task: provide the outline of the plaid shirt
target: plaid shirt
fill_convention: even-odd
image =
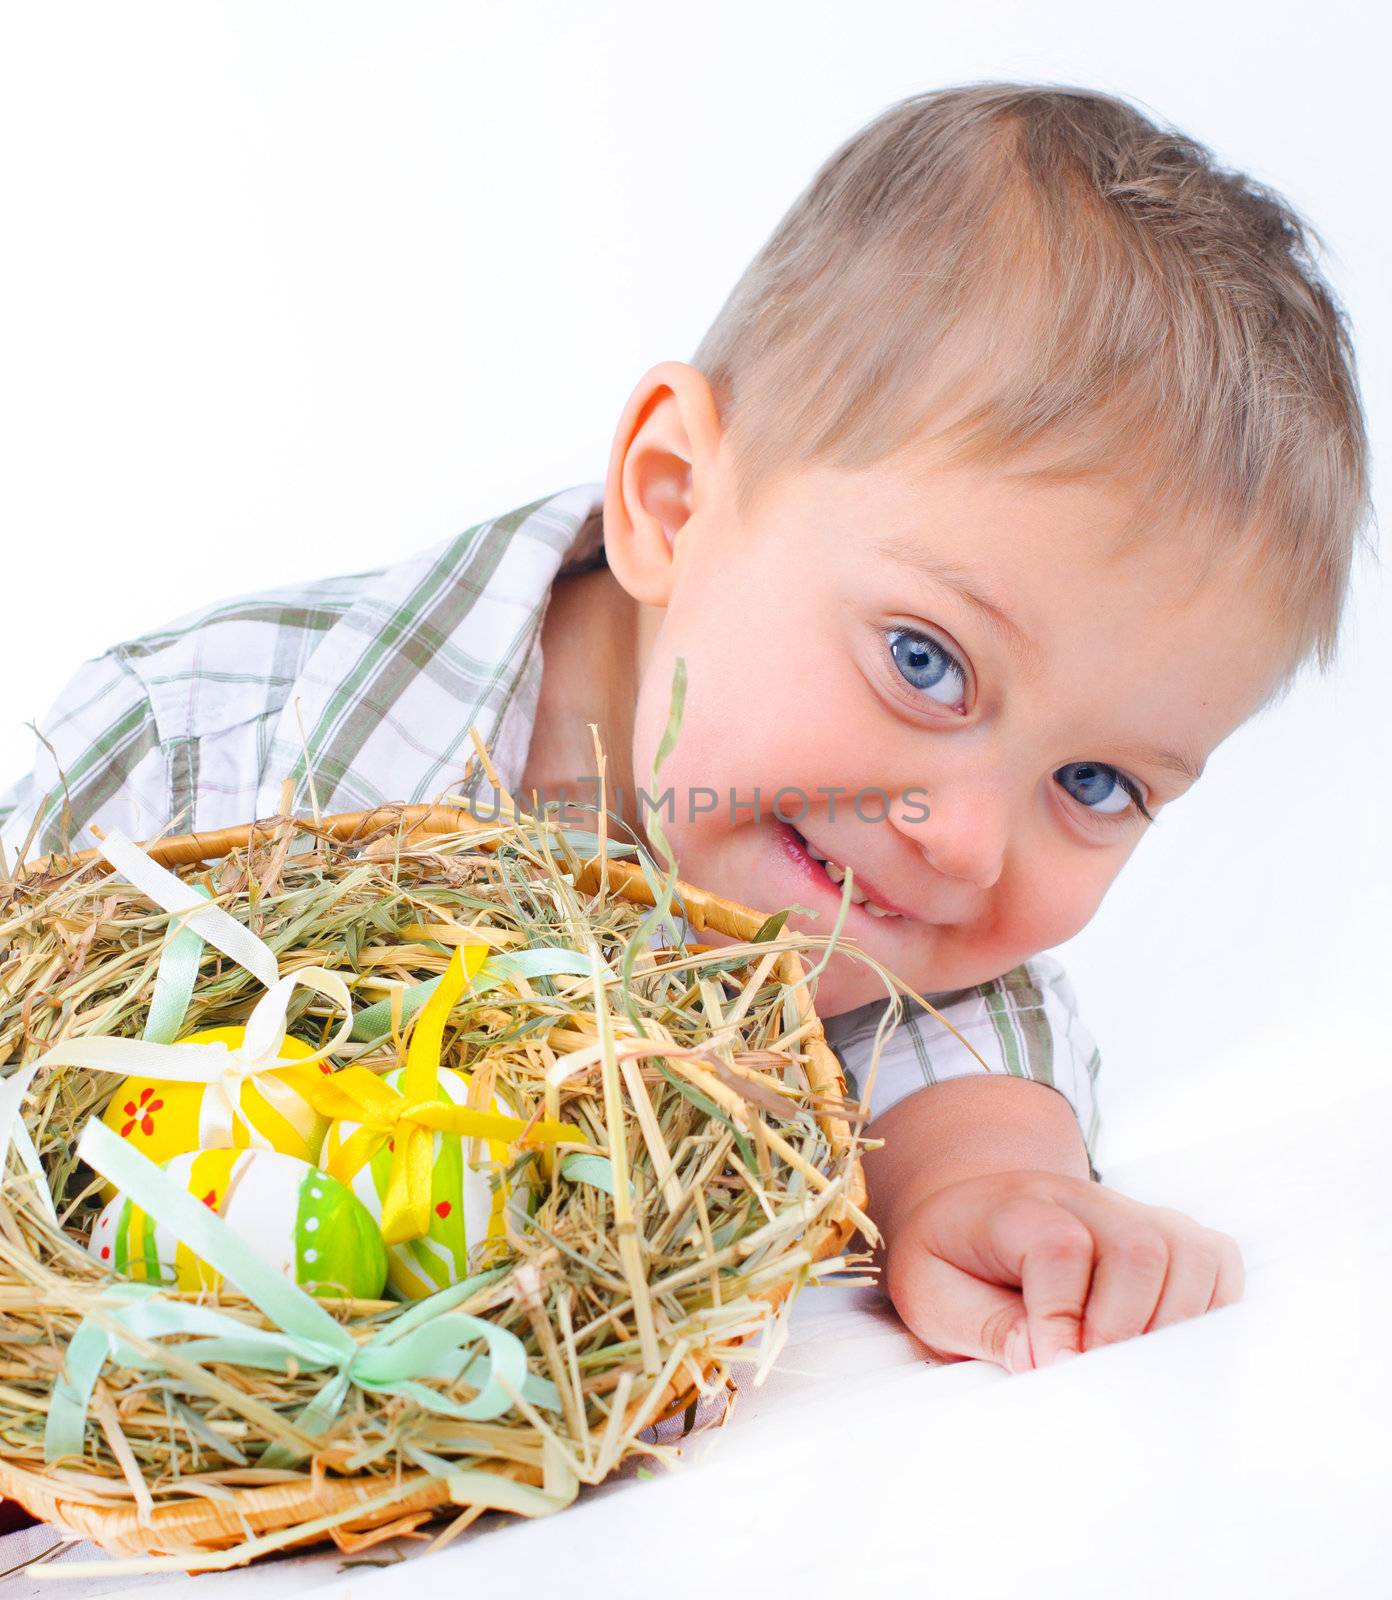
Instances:
[[[10,860],[65,847],[94,843],[92,823],[136,837],[219,828],[278,813],[288,778],[297,809],[331,812],[430,800],[461,784],[473,751],[466,730],[476,724],[503,783],[513,790],[524,772],[541,682],[540,627],[554,578],[602,563],[602,485],[585,483],[486,521],[408,560],[370,571],[226,600],[110,650],[79,668],[43,723],[34,769],[0,799],[0,840]],[[1058,961],[1041,954],[993,981],[956,993],[928,996],[995,1070],[1049,1084],[1070,1100],[1092,1156],[1099,1124],[1094,1089],[1100,1054],[1079,1021],[1075,995]],[[870,1097],[875,1116],[919,1087],[984,1069],[932,1014],[913,1006],[882,1052]],[[864,1082],[883,1001],[827,1021],[827,1034],[857,1095]],[[476,765],[464,794],[492,790]]]

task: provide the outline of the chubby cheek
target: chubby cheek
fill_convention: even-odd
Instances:
[[[943,993],[976,986],[1003,975],[1031,957],[1068,941],[1091,920],[1121,864],[1111,851],[1090,856],[1063,848],[1054,853],[1036,848],[1028,871],[1015,870],[1001,879],[979,914],[959,924],[927,929],[912,956],[895,961],[895,952],[875,949],[868,939],[865,946],[921,994]],[[833,962],[827,972],[832,981],[818,1003],[824,1015],[885,999],[883,982],[859,964]]]
[[[635,783],[649,794],[673,791],[672,807],[661,812],[661,822],[685,874],[699,883],[701,867],[711,868],[729,834],[752,824],[755,789],[766,818],[778,788],[800,789],[812,797],[818,785],[848,782],[844,767],[852,742],[836,735],[846,724],[835,707],[845,691],[828,665],[816,682],[791,670],[783,638],[767,628],[757,643],[734,653],[700,631],[683,634],[669,618],[646,666],[635,711],[632,757]],[[651,768],[668,721],[675,661],[685,659],[687,681],[679,739],[664,762],[654,790]],[[796,797],[783,800],[784,810],[795,814],[799,803]],[[696,796],[694,816],[687,798],[702,790],[715,792]],[[730,795],[747,804],[732,809]]]
[[[656,858],[662,862],[655,835],[658,822],[684,877],[700,884],[701,836],[719,820],[719,811],[688,820],[687,795],[698,786],[716,787],[713,769],[716,734],[709,708],[718,699],[719,687],[712,683],[704,662],[692,659],[691,648],[679,649],[660,639],[646,670],[635,710],[632,765],[640,824],[646,832]],[[671,713],[674,662],[678,654],[686,660],[687,681],[678,740],[664,760],[656,779],[652,769]],[[660,798],[670,792],[671,800],[663,804]]]
[[[1064,841],[1057,850],[1033,854],[1027,867],[1016,874],[996,902],[994,915],[984,925],[980,955],[997,963],[996,976],[1031,956],[1068,941],[1088,924],[1131,851],[1084,850]]]
[[[988,925],[991,951],[1003,972],[1024,959],[1071,939],[1093,917],[1112,875],[1101,878],[1091,866],[1080,872],[1075,864],[1070,870],[1061,865],[1057,871],[1031,874],[1029,880],[1004,899],[993,925]]]

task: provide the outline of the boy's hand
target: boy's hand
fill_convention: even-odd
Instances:
[[[1235,1241],[1175,1211],[1141,1204],[1087,1180],[1044,1171],[1005,1171],[966,1177],[922,1196],[899,1218],[885,1258],[884,1285],[906,1325],[937,1354],[950,1358],[983,1357],[1014,1371],[1048,1365],[1060,1356],[1131,1337],[1236,1301],[1243,1292],[1243,1268]]]

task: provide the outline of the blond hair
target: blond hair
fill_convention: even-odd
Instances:
[[[1170,516],[1194,532],[1200,582],[1217,562],[1247,557],[1277,597],[1286,653],[1270,701],[1312,652],[1324,671],[1333,662],[1355,543],[1370,515],[1367,444],[1347,319],[1313,261],[1318,236],[1277,193],[1220,165],[1204,147],[1111,96],[1082,88],[979,82],[912,96],[890,107],[827,159],[743,274],[691,360],[710,380],[734,462],[739,504],[747,510],[762,485],[787,467],[815,462],[855,470],[929,439],[951,460],[999,463],[1044,451],[1048,462],[1026,478],[1113,477],[1133,491],[1137,508],[1120,541],[1128,544]]]

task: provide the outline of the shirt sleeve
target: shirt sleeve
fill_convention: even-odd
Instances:
[[[169,763],[159,738],[154,711],[143,683],[115,653],[109,652],[80,666],[38,727],[33,768],[0,796],[0,842],[10,865],[54,851],[87,848],[98,842],[89,827],[96,822],[106,829],[120,828],[135,838],[147,838],[162,831],[170,821]]]
[[[1101,1051],[1080,1020],[1076,994],[1061,964],[1051,956],[1040,954],[987,984],[928,998],[943,1019],[905,999],[906,1016],[884,1042],[875,1065],[875,1035],[888,1007],[877,1003],[827,1022],[827,1039],[841,1060],[852,1095],[861,1099],[868,1083],[872,1121],[910,1093],[950,1078],[994,1072],[1044,1083],[1067,1099],[1079,1123],[1093,1179],[1101,1177],[1095,1159],[1100,1123],[1096,1086]]]

